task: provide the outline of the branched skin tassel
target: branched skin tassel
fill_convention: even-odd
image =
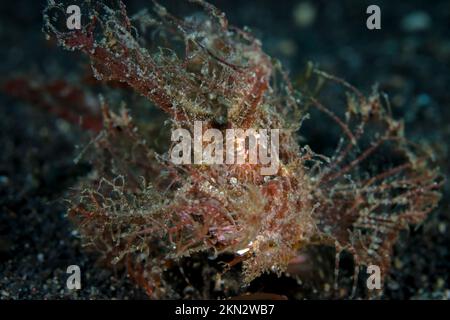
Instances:
[[[346,111],[331,110],[306,86],[295,90],[278,64],[262,51],[260,42],[245,31],[229,26],[224,14],[210,4],[197,0],[192,2],[203,10],[203,15],[181,19],[171,14],[163,7],[155,2],[152,13],[143,12],[129,19],[123,3],[110,7],[100,1],[80,4],[88,20],[80,31],[69,31],[58,27],[52,18],[64,12],[62,5],[50,4],[44,13],[46,31],[65,49],[81,51],[90,58],[94,74],[98,80],[123,82],[169,115],[173,129],[186,128],[192,132],[194,121],[202,120],[204,129],[215,128],[224,131],[231,128],[280,129],[280,167],[274,176],[261,176],[259,165],[174,165],[169,158],[169,152],[158,156],[149,144],[153,137],[141,133],[139,119],[132,120],[126,111],[114,113],[103,103],[104,127],[90,148],[95,174],[80,184],[69,213],[89,245],[102,253],[107,262],[126,266],[129,274],[154,298],[170,297],[176,289],[166,275],[167,271],[186,257],[203,252],[216,255],[226,253],[237,257],[225,269],[232,268],[238,262],[242,262],[243,284],[249,283],[265,272],[283,273],[300,251],[316,244],[336,247],[336,270],[339,270],[339,256],[344,249],[353,255],[355,263],[355,286],[360,265],[376,264],[385,276],[389,267],[392,250],[400,231],[421,222],[438,204],[442,182],[437,169],[432,166],[431,155],[404,138],[402,124],[391,117],[388,104],[376,90],[368,98],[346,82],[313,68],[309,80],[337,86],[346,91]],[[300,145],[298,137],[301,121],[307,117],[308,110],[316,110],[336,124],[342,135],[336,151],[327,157],[313,152],[314,146]]]

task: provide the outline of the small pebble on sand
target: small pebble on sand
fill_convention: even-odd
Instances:
[[[307,27],[313,24],[314,21],[316,17],[316,7],[311,4],[312,3],[306,2],[299,2],[294,8],[293,14],[294,16],[294,20],[295,24],[299,27]]]
[[[427,29],[431,26],[431,19],[427,12],[421,11],[416,11],[407,15],[402,19],[401,24],[402,29],[407,32],[412,32],[423,31]]]

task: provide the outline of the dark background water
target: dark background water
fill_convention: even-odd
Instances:
[[[309,60],[317,63],[323,70],[344,78],[365,92],[369,92],[373,84],[378,83],[381,89],[389,94],[395,115],[405,119],[407,136],[417,140],[425,139],[433,144],[443,171],[449,174],[448,149],[450,137],[450,1],[257,1],[220,0],[212,2],[226,13],[231,23],[241,27],[248,26],[261,39],[266,52],[280,60],[295,80]],[[122,276],[117,276],[94,263],[95,258],[83,251],[76,234],[65,217],[65,206],[59,200],[76,180],[88,172],[88,167],[82,164],[74,165],[75,146],[82,143],[81,132],[30,104],[16,100],[3,91],[0,99],[0,298],[60,298],[64,297],[123,298],[144,297],[143,293]],[[409,233],[405,240],[398,246],[386,292],[385,298],[449,298],[450,242],[449,187],[447,183],[440,207],[420,226]],[[21,75],[42,81],[48,77],[70,78],[83,62],[76,54],[65,52],[46,41],[41,30],[44,1],[3,1],[0,5],[0,75],[2,83],[14,76]],[[84,289],[74,294],[65,289],[65,268],[71,264],[78,264],[90,270],[83,277]],[[366,9],[371,3],[381,7],[382,30],[369,30],[365,27],[367,16]],[[149,1],[126,1],[130,13],[146,6]],[[180,6],[180,1],[162,2],[173,8]]]

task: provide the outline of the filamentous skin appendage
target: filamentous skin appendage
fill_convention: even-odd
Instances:
[[[44,31],[65,49],[80,51],[89,57],[95,78],[106,83],[121,82],[168,114],[172,129],[185,128],[192,131],[194,121],[203,121],[204,129],[250,128],[280,129],[279,170],[274,176],[261,176],[259,165],[174,165],[169,158],[170,147],[164,154],[156,154],[152,147],[152,136],[145,136],[145,122],[138,118],[132,119],[127,111],[113,112],[103,103],[103,128],[88,150],[95,171],[78,186],[69,213],[85,240],[86,245],[101,253],[102,258],[113,266],[125,266],[130,276],[153,298],[184,297],[171,272],[191,260],[208,269],[212,261],[231,256],[217,276],[240,278],[244,285],[265,273],[283,274],[292,261],[311,246],[333,246],[336,250],[336,267],[333,276],[338,277],[340,253],[347,250],[355,262],[354,291],[360,266],[378,265],[384,277],[389,269],[393,246],[400,231],[423,221],[438,204],[442,182],[437,168],[433,167],[431,154],[404,138],[403,123],[392,119],[388,103],[377,90],[367,97],[344,81],[312,67],[307,70],[308,81],[341,87],[346,97],[346,111],[332,110],[322,103],[319,95],[305,84],[295,89],[279,65],[261,49],[261,43],[248,32],[229,25],[223,13],[205,1],[191,1],[201,12],[183,19],[175,16],[156,2],[151,9],[129,17],[122,1],[112,8],[100,1],[80,3],[85,20],[81,30],[68,30],[58,26],[58,19],[64,19],[64,6],[50,3],[44,13]],[[309,110],[318,110],[323,118],[331,119],[342,133],[334,154],[322,155],[314,152],[315,147],[299,143],[302,121],[306,119]],[[385,154],[396,161],[380,163],[379,157]],[[317,117],[308,121],[322,121]]]

